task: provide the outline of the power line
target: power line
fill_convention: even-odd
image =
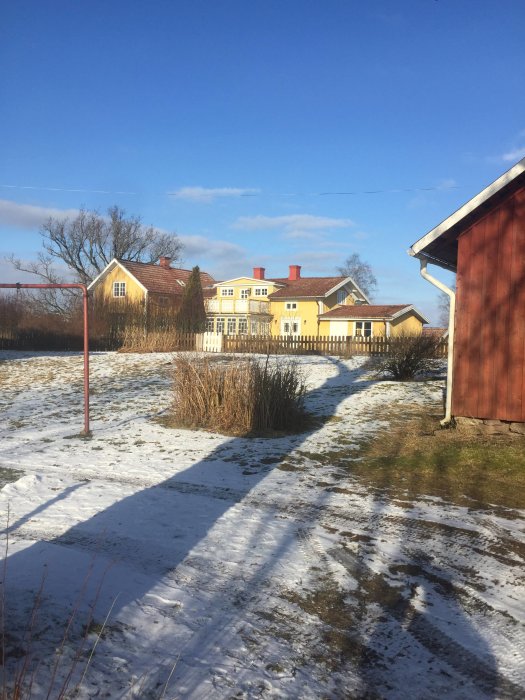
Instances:
[[[312,197],[343,196],[371,195],[380,194],[443,191],[463,188],[458,185],[441,185],[430,187],[393,188],[369,190],[333,191],[311,192],[249,192],[241,193],[234,195],[217,195],[212,192],[208,195],[212,199],[222,199],[226,196],[239,197]],[[26,185],[0,184],[0,188],[23,190],[91,194],[124,195],[139,196],[147,193],[141,192],[121,190],[108,190],[81,188],[68,188],[44,186]],[[150,192],[154,195],[175,197],[179,194],[175,192]],[[192,201],[191,197],[178,196],[181,200]],[[202,194],[202,198],[207,197],[206,190]],[[196,203],[199,198],[193,198]]]

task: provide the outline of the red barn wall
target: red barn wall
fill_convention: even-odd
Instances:
[[[454,363],[454,382],[452,396],[452,411],[455,416],[463,416],[525,422],[525,187],[522,187],[462,233],[458,240],[457,293]]]

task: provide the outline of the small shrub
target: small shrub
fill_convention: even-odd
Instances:
[[[173,406],[172,422],[179,426],[208,429],[227,434],[238,435],[261,434],[277,431],[287,432],[299,430],[307,425],[307,418],[303,404],[305,385],[296,365],[290,362],[282,363],[247,359],[240,361],[221,362],[215,359],[184,355],[177,357],[175,363],[174,380],[175,400]]]
[[[400,335],[389,338],[389,352],[376,360],[376,370],[379,375],[390,377],[397,381],[405,381],[414,379],[417,375],[430,371],[434,368],[439,341],[432,337],[420,335]]]

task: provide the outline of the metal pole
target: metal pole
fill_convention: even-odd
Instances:
[[[90,425],[89,404],[89,338],[88,315],[88,294],[86,285],[82,284],[23,284],[19,283],[11,284],[0,283],[0,289],[80,289],[83,295],[84,333],[83,345],[84,359],[84,430],[80,433],[84,437],[91,437]]]

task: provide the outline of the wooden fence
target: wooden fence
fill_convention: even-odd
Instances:
[[[316,354],[349,357],[356,355],[382,355],[388,353],[390,349],[391,339],[383,337],[355,337],[277,336],[232,336],[210,333],[198,334],[167,331],[145,333],[141,329],[128,331],[120,342],[116,345],[113,338],[90,338],[90,346],[91,350],[110,350],[119,348],[124,351],[139,352],[204,351],[211,352],[267,354],[275,355],[284,354]],[[0,349],[65,350],[80,350],[82,346],[82,336],[28,331],[17,333],[15,338],[0,338]],[[448,340],[437,341],[435,353],[436,358],[447,358]]]
[[[223,336],[223,352],[237,353],[290,354],[313,354],[332,355],[346,357],[357,355],[381,355],[390,352],[391,339],[384,337],[328,337],[306,336],[297,337],[291,336]],[[448,340],[441,340],[436,345],[435,357],[446,358],[448,351]]]

